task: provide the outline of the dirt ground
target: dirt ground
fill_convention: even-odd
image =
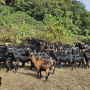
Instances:
[[[37,73],[35,69],[31,70],[30,69],[29,70],[30,66],[29,64],[25,64],[25,67],[24,68],[20,68],[20,64],[19,63],[19,67],[17,71],[15,71],[15,69],[10,70],[12,71],[6,72],[6,67],[4,66],[2,66],[2,68],[0,72],[0,76],[2,77],[2,85],[0,86],[0,90],[90,90],[90,68],[88,69],[84,69],[86,68],[79,69],[78,67],[72,71],[70,66],[70,68],[69,68],[62,66],[62,68],[60,69],[57,67],[55,71],[55,74],[51,74],[50,75],[47,82],[45,82],[45,79],[46,75],[44,71],[42,73],[43,77],[41,79],[37,79]],[[52,71],[50,72],[52,73]]]

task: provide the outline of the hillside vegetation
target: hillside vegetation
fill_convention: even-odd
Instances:
[[[73,43],[76,41],[84,41],[89,42],[90,38],[90,12],[85,9],[85,5],[82,3],[76,0],[6,0],[6,3],[5,0],[0,0],[0,42],[7,42],[16,43],[18,44],[23,42],[27,37],[32,36],[35,38],[40,39],[46,40],[46,41],[50,42],[59,40],[63,42],[72,44]]]

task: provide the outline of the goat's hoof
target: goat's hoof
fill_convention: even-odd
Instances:
[[[30,67],[30,70],[32,70],[32,67]]]
[[[42,78],[42,75],[40,75],[40,78]]]
[[[21,66],[20,68],[25,68]]]
[[[45,82],[47,81],[46,79]]]
[[[14,70],[17,71],[17,69]]]
[[[5,71],[8,72],[10,70]]]

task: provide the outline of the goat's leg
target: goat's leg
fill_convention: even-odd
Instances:
[[[86,61],[86,70],[88,65]]]
[[[51,74],[54,74],[55,70],[56,67],[54,66],[51,68],[53,69],[53,73]]]
[[[41,70],[40,71],[40,79],[42,77]]]
[[[89,69],[89,62],[87,60],[86,65],[86,70],[88,66]]]
[[[85,62],[83,60],[84,68],[85,66]]]
[[[76,61],[75,63],[75,70],[76,68]]]
[[[6,62],[7,67],[7,71],[5,72],[7,72],[11,69],[10,66],[8,59]]]
[[[72,70],[73,72],[74,63],[73,61],[71,65],[72,65]]]
[[[59,62],[59,70],[61,67],[61,62]]]
[[[56,66],[57,66],[57,63],[55,61],[54,64],[52,68],[53,69],[53,73],[51,74],[54,74]]]
[[[65,65],[66,67],[66,63],[65,61]]]
[[[39,78],[39,72],[37,72],[37,78]]]
[[[69,67],[71,64],[69,61],[68,64],[67,68],[69,68]]]
[[[51,74],[54,74],[55,66],[52,67],[53,73]]]
[[[46,77],[45,81],[47,81],[48,77],[50,74],[50,70],[48,68],[46,71]]]
[[[13,68],[13,60],[10,61],[11,68]]]
[[[37,68],[37,78],[39,78],[39,70]]]
[[[87,64],[89,69],[89,62]]]
[[[59,62],[56,62],[56,66],[54,67],[57,67],[58,63]]]
[[[21,68],[23,68],[25,66],[25,62],[22,62],[22,64]]]
[[[18,65],[20,61],[18,61],[16,67],[17,65],[17,69],[18,69]]]
[[[79,61],[79,67],[81,63]]]
[[[73,72],[73,67],[74,65],[72,63],[72,70]]]
[[[80,67],[79,67],[80,69],[82,65],[80,61],[79,63]]]
[[[31,64],[30,69],[31,71],[34,66],[31,60]]]
[[[15,64],[15,71],[18,70],[18,65],[20,61],[18,59]]]
[[[0,71],[1,69],[1,61],[0,63]]]

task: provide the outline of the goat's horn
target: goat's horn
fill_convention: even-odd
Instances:
[[[4,44],[7,46],[8,46],[8,44]]]
[[[12,43],[5,43],[5,45],[10,44]]]
[[[6,46],[10,46],[8,45],[12,43],[5,43]]]
[[[14,48],[9,48],[9,50],[13,49]]]
[[[30,55],[33,55],[33,53],[30,53]]]
[[[87,46],[88,45],[85,45],[85,49]]]
[[[27,48],[27,50],[32,50],[29,48]]]
[[[86,51],[86,49],[83,49],[83,51]]]
[[[39,43],[42,44],[42,42]]]

